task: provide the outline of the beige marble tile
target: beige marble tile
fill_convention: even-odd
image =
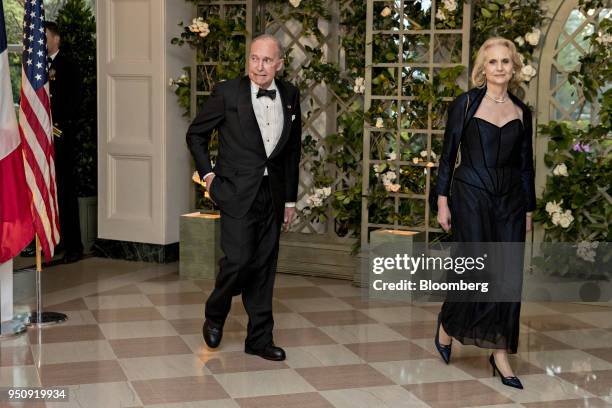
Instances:
[[[197,292],[202,290],[200,286],[197,285],[191,281],[187,280],[181,280],[177,281],[160,283],[162,282],[141,282],[134,285],[139,288],[142,293],[147,294],[177,293],[180,292]]]
[[[556,376],[541,374],[519,376],[524,386],[523,390],[516,389],[503,385],[498,377],[491,377],[479,380],[484,384],[498,391],[498,392],[519,403],[537,402],[570,399],[577,399],[587,397],[593,397],[593,395]]]
[[[603,328],[612,328],[612,311],[607,312],[593,312],[573,313],[572,317],[585,322],[593,326]]]
[[[369,309],[362,311],[367,315],[381,323],[390,323],[388,324],[419,321],[434,321],[437,316],[427,311],[419,308],[406,306],[408,307],[387,308]]]
[[[75,325],[73,326],[61,324],[42,328],[30,328],[27,332],[30,344],[36,344],[41,343],[45,344],[50,343],[59,343],[81,341],[103,340],[105,338],[103,333],[98,326],[94,324],[90,325]]]
[[[6,347],[0,342],[0,367],[17,366],[25,366],[34,364],[32,354],[28,346]]]
[[[421,359],[434,358],[435,356],[431,352],[426,350],[407,340],[402,340],[398,341],[373,342],[363,343],[345,344],[346,347],[365,361],[370,362],[376,362]]]
[[[362,296],[368,292],[363,289],[353,286],[349,284],[345,285],[337,285],[334,284],[330,285],[320,285],[318,287],[336,297]]]
[[[581,329],[579,330],[574,330],[554,331],[546,332],[546,336],[550,337],[578,349],[587,349],[609,347],[612,343],[612,334],[610,331],[603,329]]]
[[[558,400],[551,401],[525,403],[520,406],[522,407],[529,408],[609,408],[612,404],[606,403],[605,398],[582,398],[578,399]]]
[[[98,324],[94,316],[91,311],[87,310],[76,310],[74,311],[69,311],[65,312],[69,319],[61,324],[64,326],[72,326],[81,325]]]
[[[41,385],[38,372],[35,366],[16,366],[14,367],[0,367],[0,387],[38,387]]]
[[[425,408],[429,406],[417,398],[410,392],[400,386],[394,385],[389,386],[385,386],[345,389],[326,391],[322,391],[321,395],[329,401],[337,408]]]
[[[347,365],[320,367],[299,368],[295,370],[311,384],[315,388],[319,391],[350,388],[358,388],[390,385],[394,385],[390,379],[383,375],[367,364],[357,364],[355,365]]]
[[[47,408],[69,408],[76,407],[80,408],[85,407],[90,408],[128,407],[134,407],[143,405],[138,396],[128,382],[114,382],[110,383],[86,384],[69,386],[69,403],[47,403]]]
[[[563,373],[558,376],[563,379],[597,396],[604,397],[612,397],[612,370],[602,370],[604,371],[571,373]]]
[[[273,395],[269,396],[242,398],[236,400],[240,407],[241,408],[285,408],[289,407],[312,408],[333,408],[333,406],[318,393],[299,393],[297,394]]]
[[[371,363],[370,365],[391,379],[399,385],[449,381],[457,381],[474,379],[473,377],[461,370],[451,365],[447,365],[439,359],[425,359],[423,360],[413,360]]]
[[[330,297],[324,298],[315,298],[293,299],[283,299],[282,301],[287,307],[296,312],[318,312],[329,311],[352,310],[352,306],[336,298]]]
[[[315,285],[305,277],[294,275],[279,273],[277,273],[275,277],[275,288],[288,287],[296,287],[313,286]]]
[[[246,337],[246,331],[240,331],[238,332],[224,332],[220,346],[213,350],[208,349],[203,340],[202,334],[189,334],[180,336],[192,351],[193,353],[198,354],[204,352],[213,352],[244,351],[244,341]]]
[[[200,305],[203,307],[206,300],[206,295],[200,291],[196,291],[192,292],[179,292],[157,293],[147,295],[148,299],[157,306],[182,305],[186,305],[191,304]]]
[[[107,339],[115,339],[138,338],[150,337],[173,336],[178,334],[169,322],[164,320],[146,322],[148,321],[128,322],[104,323],[98,324],[102,332],[103,332]]]
[[[150,357],[132,358],[120,359],[119,362],[129,381],[140,380],[146,380],[159,378],[190,377],[207,375],[211,374],[202,361],[194,354],[183,355],[169,355]]]
[[[318,287],[314,286],[304,286],[300,287],[281,287],[275,288],[274,293],[274,297],[280,300],[293,299],[291,300],[299,299],[332,297],[329,293],[324,291]]]
[[[188,305],[179,305],[161,306],[157,306],[157,309],[163,317],[169,320],[189,318],[199,318],[204,320],[204,308],[203,304],[192,304]]]
[[[291,394],[309,392],[314,392],[315,390],[308,382],[293,370],[289,369],[252,372],[221,374],[214,376],[232,398],[240,398],[270,395]]]
[[[364,364],[363,360],[345,347],[341,345],[322,345],[320,346],[291,347],[285,348],[287,356],[286,364],[290,367],[295,368],[332,366],[356,364]]]
[[[546,306],[549,303],[529,302],[523,302],[521,305],[521,317],[531,316],[535,315],[537,316],[553,314],[558,314],[559,312]]]
[[[103,323],[116,322],[147,321],[158,320],[163,320],[163,318],[156,308],[152,307],[140,307],[138,308],[105,309],[98,309],[91,312],[95,322]]]
[[[164,336],[162,337],[156,337],[134,338],[108,340],[115,354],[118,358],[150,357],[168,355],[189,354],[193,354],[188,346],[180,336]]]
[[[491,354],[491,350],[468,345],[463,345],[457,341],[452,341],[452,358],[459,357],[457,358],[466,357],[487,356],[487,357]],[[412,342],[429,351],[432,355],[439,356],[439,354],[434,344],[434,337],[432,336],[431,338],[417,339],[411,339]]]
[[[373,324],[377,322],[360,311],[354,310],[338,310],[334,311],[308,312],[300,313],[315,325],[319,327],[326,326],[354,325]]]
[[[251,372],[269,370],[281,370],[289,367],[282,361],[271,361],[255,356],[247,354],[242,351],[235,351],[231,352],[200,353],[199,357],[209,371],[215,375],[220,374],[243,372]]]
[[[337,342],[342,344],[387,341],[405,340],[405,338],[396,332],[384,325],[380,324],[361,324],[357,325],[335,326],[320,327],[320,329]]]
[[[207,375],[205,376],[183,377],[132,381],[132,385],[135,390],[144,404],[178,403],[208,400],[228,399],[228,395],[213,376]]]
[[[162,404],[146,405],[145,408],[240,408],[238,404],[232,399],[222,399],[203,401],[187,402]]]
[[[612,364],[583,351],[579,350],[559,350],[555,351],[544,351],[519,353],[519,357],[531,364],[546,370],[547,374],[552,375],[569,372],[578,372],[604,370],[608,370],[612,369]]]
[[[410,391],[418,398],[434,408],[447,408],[470,407],[478,406],[484,403],[495,405],[500,404],[511,403],[514,401],[476,380],[461,381],[426,383],[406,385],[405,388]]]
[[[95,341],[79,341],[63,343],[52,343],[30,346],[36,362],[44,365],[60,363],[81,362],[85,361],[108,360],[116,359],[115,355],[107,340],[97,340]]]
[[[138,307],[149,307],[153,305],[149,299],[143,294],[130,294],[126,295],[95,296],[84,297],[85,302],[90,310],[99,309],[135,308]]]
[[[94,361],[52,364],[48,365],[42,365],[39,370],[42,385],[46,387],[49,386],[64,386],[82,384],[104,383],[111,382],[121,382],[127,380],[121,368],[116,360],[103,360],[101,361]]]
[[[318,328],[313,327],[311,328],[285,329],[280,329],[274,330],[274,340],[278,345],[286,347],[307,346],[330,344],[334,344],[335,341]]]

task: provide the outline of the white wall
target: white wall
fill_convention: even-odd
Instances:
[[[98,189],[99,193],[98,212],[98,238],[158,244],[177,242],[179,215],[189,209],[190,163],[184,136],[188,123],[182,118],[173,93],[168,86],[168,77],[180,74],[180,67],[190,65],[191,57],[189,50],[176,50],[169,40],[180,32],[177,22],[191,17],[191,7],[183,0],[106,0],[97,2],[98,107]]]

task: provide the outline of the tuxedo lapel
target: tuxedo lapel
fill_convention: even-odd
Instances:
[[[288,138],[291,126],[291,119],[289,109],[290,107],[286,88],[281,80],[276,79],[276,85],[280,97],[283,110],[283,128],[280,139],[278,141],[274,149],[270,155],[270,158],[274,157],[279,151],[281,151]]]
[[[251,96],[251,87],[249,78],[246,76],[241,79],[239,88],[238,105],[237,107],[239,119],[244,136],[250,138],[255,145],[256,145],[265,158],[266,154],[260,129],[253,108]]]

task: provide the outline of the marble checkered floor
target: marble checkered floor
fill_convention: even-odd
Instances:
[[[278,274],[275,295],[275,342],[286,349],[287,361],[271,362],[242,353],[247,317],[238,297],[234,301],[220,348],[213,351],[205,347],[201,335],[203,304],[213,282],[181,280],[175,264],[159,265],[90,258],[76,264],[55,266],[45,272],[46,287],[52,288],[45,298],[50,310],[66,312],[71,319],[65,324],[40,330],[32,329],[24,336],[0,341],[0,387],[21,386],[67,386],[71,390],[69,403],[48,403],[46,407],[187,407],[283,407],[311,408],[320,407],[467,407],[478,406],[513,407],[612,407],[612,308],[580,304],[527,304],[523,305],[520,350],[511,360],[526,388],[522,392],[501,385],[498,377],[492,379],[485,350],[454,344],[451,366],[444,365],[435,351],[432,339],[439,305],[413,305],[366,300],[360,290],[343,281]]]

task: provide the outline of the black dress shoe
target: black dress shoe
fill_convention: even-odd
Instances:
[[[245,348],[245,353],[259,356],[265,359],[275,361],[281,361],[285,360],[286,356],[284,350],[281,348],[276,346],[271,341],[268,345],[261,349],[253,349],[247,345]]]
[[[203,326],[203,337],[206,343],[210,348],[214,348],[218,347],[221,341],[223,333],[223,328],[217,328],[210,326],[206,319]]]
[[[63,263],[73,263],[78,261],[82,259],[83,255],[82,252],[72,251],[67,251],[62,259]]]
[[[504,377],[501,373],[496,365],[493,353],[490,355],[489,361],[493,369],[493,375],[494,377],[497,370],[501,379],[502,384],[511,387],[519,389],[523,389],[524,388],[519,378],[515,376]]]
[[[449,364],[451,355],[452,347],[451,349],[452,343],[448,345],[444,345],[440,344],[439,339],[439,331],[441,324],[440,314],[438,318],[437,328],[434,340],[435,346],[440,355],[445,363]]]

